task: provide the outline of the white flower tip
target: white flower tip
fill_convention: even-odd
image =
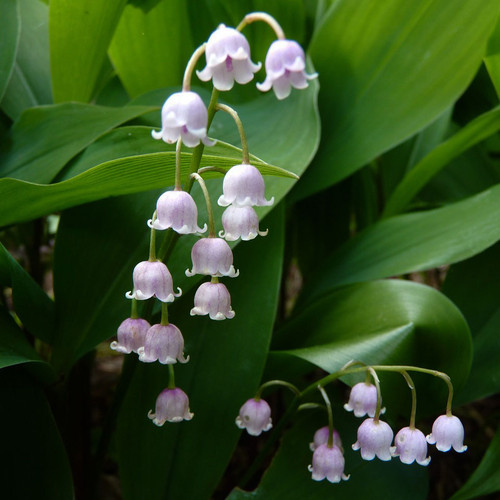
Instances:
[[[220,230],[218,234],[220,238],[225,238],[224,231],[225,230]]]
[[[188,269],[186,269],[185,274],[187,277],[191,277],[195,275],[196,274]]]
[[[258,234],[263,237],[264,237],[268,235],[269,230],[267,229],[264,231],[260,231],[259,229]]]
[[[206,136],[202,139],[203,144],[209,147],[214,146],[217,142],[216,140],[212,140]]]
[[[152,229],[154,228],[153,224],[153,220],[151,219],[150,218],[147,222],[148,227]]]
[[[431,457],[427,457],[427,458],[421,461],[417,461],[418,464],[423,466],[427,466],[430,462],[431,461]]]
[[[432,433],[426,436],[426,438],[427,442],[432,445],[436,444],[436,441],[433,436]]]
[[[347,402],[345,405],[344,403],[344,408],[345,410],[350,412],[354,410],[353,409]]]
[[[218,202],[217,202],[219,206],[226,207],[230,205],[230,201],[229,203],[224,196],[225,195],[222,195],[218,198]]]
[[[361,446],[360,445],[358,441],[357,441],[353,444],[352,445],[352,449],[355,451],[359,450]]]
[[[129,291],[125,293],[125,297],[129,299],[131,299],[135,298],[135,294],[131,291]]]
[[[465,445],[463,445],[463,446],[459,448],[454,446],[454,450],[459,453],[463,453],[464,452],[469,448]]]
[[[174,293],[175,298],[176,297],[180,297],[182,294],[182,289],[179,287],[177,287],[178,293]]]
[[[217,321],[221,321],[226,319],[226,317],[223,313],[219,312],[218,312],[214,315],[210,314],[210,319]]]
[[[151,132],[152,137],[157,140],[160,140],[162,137],[162,132],[161,130],[159,131],[158,132],[153,129]]]
[[[207,224],[205,223],[203,227],[203,228],[199,229],[201,228],[198,227],[196,232],[199,234],[202,234],[206,232],[208,228]]]
[[[181,363],[185,363],[189,362],[190,356],[184,357],[184,353],[182,353],[182,354],[179,358],[179,362]]]

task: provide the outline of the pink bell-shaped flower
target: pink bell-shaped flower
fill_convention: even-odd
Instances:
[[[235,313],[231,307],[231,300],[229,292],[224,284],[218,283],[207,282],[202,284],[201,284],[195,294],[194,301],[194,306],[190,312],[191,316],[198,315],[209,315],[210,319],[215,320],[234,319]]]
[[[158,324],[154,324],[147,332],[143,346],[138,351],[140,361],[148,363],[153,362],[158,360],[161,364],[173,364],[177,362],[186,363],[189,359],[189,355],[186,359],[183,352],[184,348],[184,339],[179,329],[173,324],[164,325]]]
[[[467,446],[464,445],[464,435],[465,433],[463,425],[458,417],[451,415],[441,415],[434,421],[432,428],[432,433],[426,437],[428,444],[435,444],[437,449],[444,452],[449,451],[453,447],[455,451],[461,453],[467,450]]]
[[[370,417],[374,417],[377,404],[377,392],[376,387],[372,384],[363,382],[356,384],[352,387],[348,403],[344,405],[344,409],[348,411],[353,411],[356,417],[362,417],[366,415]],[[385,408],[382,408],[380,413],[382,414],[385,412]]]
[[[189,147],[194,147],[198,145],[200,140],[206,145],[210,146],[214,144],[207,136],[207,125],[208,113],[205,105],[199,95],[191,91],[183,91],[172,94],[165,102],[162,108],[162,127],[161,131],[152,131],[152,137],[157,140],[161,139],[167,143],[175,143],[180,138],[185,145]]]
[[[170,228],[180,234],[204,233],[208,226],[205,224],[203,228],[198,227],[197,220],[198,216],[198,212],[196,204],[191,195],[185,191],[177,190],[164,192],[159,198],[156,207],[156,220],[148,220],[149,227],[159,230],[164,230]]]
[[[189,277],[198,274],[215,276],[219,277],[222,276],[237,277],[240,273],[233,267],[233,255],[231,250],[226,241],[220,238],[212,237],[200,239],[194,244],[191,252],[192,262],[192,270],[186,269],[185,274]]]
[[[416,461],[419,465],[427,466],[431,459],[427,454],[427,443],[426,438],[420,430],[413,428],[405,427],[396,434],[394,441],[394,445],[395,445],[391,451],[393,457],[399,457],[402,463],[406,464],[410,464]]]
[[[201,71],[197,71],[197,76],[203,81],[208,81],[213,78],[213,84],[215,88],[221,91],[229,91],[233,86],[235,81],[240,84],[245,84],[251,81],[255,72],[261,68],[261,63],[255,64],[250,60],[250,48],[245,36],[235,29],[226,27],[222,24],[212,33],[207,42],[205,52],[207,66]]]
[[[341,450],[336,446],[329,447],[325,444],[321,444],[314,450],[312,461],[312,465],[308,465],[308,469],[312,474],[312,479],[316,481],[320,481],[326,478],[331,483],[338,483],[342,480],[347,480],[350,478],[344,474],[345,461]]]
[[[133,352],[137,353],[139,348],[143,346],[148,329],[152,326],[147,321],[141,318],[127,318],[119,325],[117,332],[117,340],[110,343],[110,348],[119,352],[127,354]]]
[[[268,404],[265,400],[252,398],[250,399],[242,406],[236,419],[236,425],[241,429],[246,429],[248,433],[253,436],[259,436],[263,431],[267,431],[272,428],[271,410]]]
[[[364,460],[372,460],[376,455],[380,460],[387,461],[391,460],[391,445],[394,435],[392,430],[389,425],[385,422],[371,418],[367,418],[359,427],[357,433],[357,440],[352,446],[353,450],[360,450],[361,456]]]
[[[281,100],[289,96],[292,87],[299,89],[307,88],[308,81],[318,77],[317,73],[309,74],[305,73],[305,55],[303,49],[297,42],[290,40],[276,40],[271,45],[267,53],[265,62],[266,74],[266,80],[262,83],[257,83],[257,88],[264,92],[273,89],[277,98]]]
[[[229,169],[224,178],[223,183],[223,193],[218,200],[218,204],[225,207],[231,204],[238,206],[271,206],[274,202],[274,197],[269,200],[265,200],[265,185],[263,177],[257,168],[249,164],[240,164]]]
[[[309,446],[311,451],[315,450],[321,445],[325,445],[328,443],[329,433],[329,426],[324,426],[316,431],[313,438],[313,442],[311,442]],[[343,448],[341,439],[339,434],[337,430],[333,428],[332,438],[333,436],[333,445],[338,447],[341,451]]]
[[[139,300],[146,300],[154,296],[159,300],[163,302],[173,302],[175,297],[179,297],[182,293],[181,289],[177,287],[178,293],[174,294],[173,290],[172,277],[166,265],[159,261],[144,261],[137,264],[134,269],[133,274],[134,292],[130,291],[125,294],[127,298]]]
[[[155,413],[149,411],[148,416],[156,426],[162,426],[166,421],[171,422],[179,422],[183,420],[191,420],[194,415],[189,409],[189,400],[187,395],[181,389],[177,388],[170,389],[166,388],[159,395],[156,400]]]
[[[268,235],[268,230],[264,231],[259,231],[259,221],[258,216],[254,209],[250,206],[238,206],[230,205],[224,212],[222,216],[222,224],[225,229],[219,232],[219,236],[226,239],[228,241],[234,241],[240,238],[244,241],[253,240],[257,235],[264,236]]]

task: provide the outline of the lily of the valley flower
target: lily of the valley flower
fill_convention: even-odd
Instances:
[[[249,164],[240,164],[229,169],[224,178],[223,183],[223,193],[218,200],[218,204],[225,207],[231,204],[237,206],[271,206],[274,202],[274,197],[269,200],[265,200],[265,185],[263,177],[257,168]]]
[[[383,461],[387,461],[391,460],[391,445],[394,434],[389,425],[385,422],[371,418],[367,418],[359,427],[357,433],[357,440],[352,446],[352,450],[360,450],[361,456],[364,460],[371,460],[376,456]]]
[[[326,444],[322,444],[316,448],[313,454],[312,465],[308,465],[308,469],[312,474],[312,479],[316,481],[320,481],[326,478],[331,483],[338,483],[342,480],[347,480],[350,478],[344,474],[345,461],[342,452],[337,445],[330,447]]]
[[[432,433],[426,437],[428,444],[435,444],[437,449],[444,452],[449,451],[453,447],[455,451],[461,453],[467,450],[467,446],[464,445],[464,428],[459,418],[453,415],[441,415],[434,421],[432,428]]]
[[[263,431],[267,431],[272,428],[271,410],[268,404],[265,400],[252,398],[250,399],[242,406],[236,419],[236,425],[241,429],[246,429],[249,434],[253,436],[259,436]]]
[[[162,128],[160,132],[152,130],[152,137],[157,140],[161,139],[167,143],[175,143],[180,138],[185,145],[189,147],[194,147],[198,145],[200,141],[209,146],[215,144],[207,136],[207,123],[208,113],[205,105],[199,95],[191,91],[183,91],[172,94],[165,102],[162,108]]]
[[[201,284],[195,294],[194,301],[194,306],[189,313],[193,316],[196,315],[209,315],[210,319],[215,320],[234,319],[235,313],[231,307],[231,300],[229,292],[224,284],[218,283],[207,282],[202,284]]]
[[[184,348],[184,339],[179,329],[173,324],[164,325],[158,324],[154,324],[147,332],[144,344],[138,351],[140,361],[150,363],[158,360],[162,364],[173,364],[177,362],[186,363],[189,359],[189,355],[186,359],[183,352]]]
[[[212,33],[207,42],[205,51],[207,66],[201,71],[197,71],[197,76],[203,81],[208,81],[213,78],[213,84],[215,88],[221,91],[229,91],[233,86],[235,81],[240,84],[245,84],[251,81],[255,72],[260,69],[261,63],[255,64],[250,60],[250,48],[245,36],[235,29],[226,27],[222,24]]]
[[[258,216],[254,209],[250,206],[238,206],[230,205],[224,212],[222,216],[222,223],[224,230],[219,232],[219,236],[226,239],[228,241],[234,241],[240,238],[244,241],[253,240],[257,235],[264,236],[268,235],[268,230],[264,231],[259,231],[259,221]]]
[[[233,267],[233,255],[231,250],[226,241],[220,238],[212,237],[199,239],[194,245],[191,252],[192,262],[192,269],[185,272],[188,277],[198,274],[215,276],[219,277],[222,276],[237,277],[240,273]]]
[[[156,426],[162,426],[166,421],[173,422],[179,422],[183,420],[191,420],[194,415],[189,409],[189,400],[187,395],[181,389],[177,388],[170,389],[168,388],[162,391],[157,398],[155,408],[155,412],[149,411],[148,416]]]
[[[264,82],[257,84],[257,88],[261,91],[269,91],[272,87],[277,98],[281,100],[289,96],[292,87],[299,89],[307,88],[308,81],[318,77],[317,73],[309,74],[305,73],[305,55],[303,49],[297,42],[290,40],[276,40],[271,45],[266,56],[265,64],[266,72],[266,78]]]
[[[132,352],[137,353],[139,348],[143,347],[147,331],[148,331],[151,326],[147,321],[141,318],[127,318],[119,325],[117,332],[117,340],[110,343],[110,348],[119,352],[128,354]]]
[[[366,415],[370,417],[374,417],[377,404],[377,391],[375,385],[364,382],[356,384],[352,387],[348,403],[343,406],[348,411],[353,411],[356,417],[362,417]],[[385,412],[385,408],[382,408],[380,413],[382,414]]]
[[[427,442],[423,433],[417,429],[412,429],[409,427],[405,427],[396,434],[394,441],[394,447],[391,451],[393,457],[399,457],[402,463],[409,464],[413,463],[415,461],[419,464],[424,466],[428,465],[431,459],[427,454]]]
[[[312,452],[321,445],[325,445],[328,443],[329,433],[329,426],[324,426],[316,431],[313,438],[313,442],[310,443],[310,448]],[[342,451],[342,442],[339,434],[337,430],[333,428],[332,438],[333,436],[333,445],[337,446]]]
[[[156,219],[148,221],[148,225],[154,229],[161,230],[171,228],[180,234],[204,233],[207,228],[206,223],[202,229],[197,225],[198,212],[196,204],[191,195],[185,191],[177,190],[164,192],[159,198],[156,207]]]
[[[159,300],[163,302],[173,302],[175,297],[179,297],[182,293],[181,289],[177,287],[178,293],[174,294],[173,290],[172,277],[166,265],[159,261],[143,261],[136,265],[133,272],[133,276],[134,290],[126,293],[127,298],[139,300],[146,300],[154,296]]]

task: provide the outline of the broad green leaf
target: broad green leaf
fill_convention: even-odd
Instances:
[[[257,488],[249,493],[235,488],[226,500],[279,500],[283,499],[294,500],[304,498],[308,500],[323,500],[327,498],[334,498],[338,500],[368,499],[373,500],[384,500],[391,498],[410,500],[426,500],[428,485],[427,468],[415,465],[408,466],[395,459],[388,463],[375,460],[368,462],[361,459],[358,452],[352,450],[350,444],[356,441],[356,426],[360,424],[351,414],[347,415],[342,409],[334,408],[335,427],[339,430],[345,451],[345,473],[351,476],[348,480],[334,485],[325,480],[320,482],[313,481],[307,468],[312,462],[312,453],[309,448],[315,431],[326,424],[327,420],[325,413],[313,414],[309,411],[306,415],[298,415],[293,427],[285,434],[279,449]]]
[[[126,6],[113,38],[109,51],[112,62],[125,88],[132,98],[150,90],[171,85],[176,85],[180,86],[185,66],[194,48],[192,44],[187,12],[189,7],[184,0],[164,0],[150,5],[130,4]]]
[[[52,93],[50,75],[48,20],[48,7],[39,0],[19,0],[22,29],[14,69],[8,86],[1,104],[3,110],[12,120],[17,120],[23,111],[28,108],[39,105],[52,103]]]
[[[8,178],[0,180],[0,191],[6,200],[6,212],[0,214],[0,226],[27,220],[77,205],[108,197],[139,192],[173,185],[175,172],[175,151],[134,156],[108,161],[67,180],[56,184],[35,184]],[[227,170],[235,164],[238,151],[228,145],[221,144],[218,149],[227,154],[223,156],[204,155],[201,166],[212,166]],[[264,174],[294,178],[293,175],[282,169],[257,161],[251,161]],[[188,176],[192,153],[181,153],[181,174],[184,179]],[[222,177],[220,172],[208,172],[204,177]],[[19,204],[24,200],[34,200],[30,203]]]
[[[186,498],[209,499],[223,473],[241,432],[233,422],[242,403],[252,395],[257,387],[263,370],[279,297],[283,248],[283,212],[282,207],[275,210],[266,221],[273,230],[268,237],[239,245],[233,257],[240,268],[240,277],[236,280],[224,280],[231,294],[232,305],[236,313],[235,319],[219,322],[211,321],[207,317],[189,318],[189,311],[192,306],[192,293],[170,314],[172,320],[181,330],[186,340],[186,351],[191,357],[190,362],[176,370],[176,384],[189,395],[191,409],[195,414],[193,420],[176,425],[165,424],[163,428],[156,428],[147,417],[147,412],[154,407],[156,397],[168,382],[168,369],[160,366],[138,366],[119,418],[117,437],[118,442],[120,474],[125,499],[134,499],[141,496],[147,498]]]
[[[342,288],[317,299],[313,305],[303,308],[276,333],[278,355],[295,356],[310,362],[329,372],[336,371],[351,359],[371,364],[410,364],[443,371],[449,374],[456,386],[462,385],[466,380],[472,360],[472,347],[469,329],[461,313],[451,301],[435,289],[409,281],[397,280],[387,280],[360,284]]]
[[[498,472],[500,467],[500,429],[498,429],[491,443],[483,457],[478,467],[460,490],[452,496],[450,500],[465,500],[479,498],[500,491],[500,476]]]
[[[454,102],[465,90],[481,63],[489,36],[496,23],[500,7],[496,0],[486,0],[478,10],[476,0],[422,0],[411,2],[404,0],[363,0],[357,1],[341,0],[332,4],[326,16],[314,35],[310,48],[311,57],[320,76],[321,90],[320,101],[325,131],[320,150],[312,168],[304,178],[299,196],[304,196],[339,181],[377,156],[426,126]]]
[[[112,108],[74,103],[68,103],[51,106],[43,106],[25,111],[14,125],[9,134],[2,142],[0,150],[0,175],[38,183],[49,183],[69,160],[107,131],[153,109],[146,107],[136,107]]]
[[[0,286],[8,286],[12,288],[12,296],[14,308],[16,313],[28,331],[33,335],[50,344],[55,329],[54,304],[40,287],[31,277],[13,258],[0,242]]]
[[[0,479],[2,483],[2,497],[8,499],[66,500],[74,498],[71,469],[60,434],[43,390],[21,368],[11,368],[0,372],[0,389],[4,410],[0,414],[0,424],[5,431],[2,437],[2,451],[8,459],[0,470]]]
[[[383,215],[387,217],[403,211],[415,195],[442,169],[454,158],[466,150],[500,130],[500,106],[480,116],[461,129],[452,137],[437,147],[421,160],[403,179],[387,202]]]
[[[327,290],[341,285],[404,274],[409,272],[429,269],[443,265],[458,262],[479,253],[500,239],[500,229],[498,222],[500,215],[500,184],[468,199],[438,209],[401,215],[382,220],[361,232],[322,263],[321,271],[309,279],[307,289],[302,296],[307,300]]]
[[[498,333],[500,326],[500,291],[498,287],[500,273],[496,264],[500,256],[500,245],[496,244],[480,254],[470,259],[452,266],[447,274],[446,280],[443,286],[443,292],[458,306],[465,316],[470,326],[473,337],[474,357],[470,375],[465,385],[457,394],[456,400],[461,403],[465,403],[494,394],[500,391],[500,372],[498,364],[498,352],[500,352],[500,337]]]
[[[500,98],[500,20],[499,20],[493,33],[489,41],[487,53],[484,62],[496,91],[499,98]]]
[[[18,0],[0,0],[0,11],[2,14],[0,17],[0,31],[2,35],[0,39],[0,101],[1,101],[13,70],[20,34],[20,18]]]
[[[16,324],[8,312],[0,305],[0,368],[2,369],[11,366],[27,363],[37,363],[44,364],[44,362],[26,339],[25,335]]]
[[[50,40],[52,84],[55,102],[72,101],[89,102],[94,94],[100,73],[107,56],[108,47],[127,0],[116,0],[77,2],[69,2],[65,0],[50,0]]]

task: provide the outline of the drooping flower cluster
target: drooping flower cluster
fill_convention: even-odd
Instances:
[[[156,425],[191,419],[188,397],[182,390],[175,386],[173,364],[188,362],[189,356],[184,355],[184,339],[180,329],[168,321],[168,305],[183,294],[179,287],[174,291],[173,277],[162,256],[156,257],[155,231],[171,230],[180,235],[201,235],[209,229],[209,235],[196,241],[191,250],[192,267],[185,272],[188,277],[199,275],[210,276],[210,281],[201,284],[195,294],[191,315],[207,315],[213,320],[231,319],[235,317],[228,288],[218,280],[223,277],[236,278],[240,273],[233,264],[233,253],[227,241],[250,240],[268,233],[259,229],[259,218],[253,206],[270,206],[275,199],[266,200],[264,180],[260,171],[251,164],[243,126],[236,112],[227,106],[217,103],[208,109],[200,96],[191,89],[191,78],[199,57],[205,52],[206,67],[196,73],[201,81],[211,81],[218,91],[229,91],[236,83],[245,84],[251,81],[262,64],[252,62],[249,43],[241,31],[245,25],[256,20],[266,21],[283,43],[272,45],[266,61],[268,75],[261,90],[274,89],[279,99],[284,97],[285,81],[297,88],[305,88],[308,80],[316,75],[305,75],[305,54],[295,42],[284,40],[284,34],[275,20],[263,12],[246,16],[245,21],[236,29],[221,25],[214,31],[205,44],[196,50],[187,65],[181,91],[174,93],[167,98],[161,109],[161,130],[152,130],[152,138],[176,145],[175,187],[161,194],[156,203],[156,209],[148,224],[151,230],[150,259],[137,264],[132,272],[133,289],[125,294],[132,302],[132,316],[123,321],[117,330],[117,340],[111,343],[111,348],[122,353],[137,353],[140,361],[147,363],[157,362],[169,366],[169,385],[157,396],[155,412],[148,415]],[[232,115],[240,133],[242,145],[242,163],[229,169],[224,178],[219,204],[227,208],[222,217],[222,229],[217,237],[209,195],[199,168],[200,164],[192,166],[189,188],[183,191],[182,174],[182,146],[190,148],[215,145],[215,141],[207,137],[209,125],[216,110],[224,110]],[[265,400],[248,401],[247,409],[240,415],[240,425],[257,434],[271,427],[270,410]],[[161,322],[153,324],[139,317],[138,302],[154,298],[161,303]],[[189,192],[192,179],[198,181],[205,197],[208,215],[208,224],[198,225],[198,206]],[[289,46],[286,50],[275,50],[282,46]],[[281,65],[285,69],[280,73],[277,67]],[[257,419],[258,425],[252,424]]]
[[[356,417],[368,416],[358,428],[356,441],[352,446],[352,450],[359,450],[363,460],[371,461],[376,457],[383,461],[389,461],[396,456],[405,464],[417,463],[427,467],[431,459],[427,454],[427,444],[436,444],[438,451],[449,451],[452,447],[458,452],[463,452],[468,448],[463,444],[464,436],[464,428],[459,419],[447,407],[447,413],[437,418],[432,427],[432,433],[426,437],[421,431],[414,426],[415,405],[416,397],[413,399],[410,425],[399,430],[395,436],[389,424],[379,419],[382,412],[379,387],[365,381],[352,387],[348,403],[343,406],[348,411],[353,411]],[[332,424],[331,404],[323,388],[319,385],[328,408],[330,425],[317,429],[309,448],[313,451],[312,464],[307,468],[312,474],[312,480],[319,481],[326,479],[332,483],[348,480],[349,476],[344,473],[345,462],[341,437]],[[250,435],[258,435],[271,428],[271,411],[269,405],[259,396],[264,388],[274,384],[292,386],[288,383],[283,381],[269,381],[258,390],[258,397],[249,400],[241,407],[239,415],[236,419],[237,426],[246,429]],[[449,377],[427,369],[427,373],[438,374],[449,383]],[[409,379],[409,375],[403,370],[405,378]],[[298,388],[293,391],[300,395]]]

